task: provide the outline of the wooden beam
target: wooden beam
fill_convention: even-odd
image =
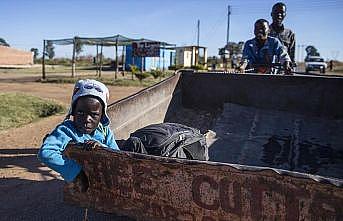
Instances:
[[[118,57],[118,37],[116,40],[115,51],[116,62],[115,60],[116,67],[115,74],[115,79],[117,79],[118,69],[119,71],[118,66],[119,66]]]
[[[43,49],[42,64],[42,80],[45,80],[46,79],[45,64],[45,56],[46,44],[46,40],[43,40]]]
[[[98,47],[98,43],[96,46],[96,76],[100,75],[99,74],[99,62]]]
[[[125,69],[125,58],[124,54],[125,52],[126,46],[123,46],[122,49],[122,73],[124,77]]]
[[[76,40],[74,36],[73,43],[73,48],[72,63],[72,76],[74,79],[75,75],[75,68],[76,64],[75,63],[75,59],[76,55],[75,57],[76,49]]]
[[[99,77],[101,77],[103,62],[103,44],[101,44],[100,52],[101,50],[100,55],[100,66],[99,73]]]
[[[163,44],[162,58],[163,59],[162,62],[163,68],[162,66],[163,73],[165,70],[165,45]]]

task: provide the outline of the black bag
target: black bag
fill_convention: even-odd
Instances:
[[[182,158],[202,160],[209,160],[205,136],[197,129],[180,124],[174,123],[162,123],[160,124],[153,124],[137,130],[129,135],[131,136],[124,142],[124,144],[121,149],[125,151],[129,151],[134,152],[154,155],[158,156]]]

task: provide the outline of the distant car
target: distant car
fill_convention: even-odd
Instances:
[[[307,56],[305,59],[305,70],[306,72],[313,71],[320,71],[320,73],[325,73],[327,66],[327,65],[322,57],[318,56]]]

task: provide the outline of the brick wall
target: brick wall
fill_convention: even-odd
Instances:
[[[33,64],[33,54],[32,52],[28,52],[16,49],[10,47],[0,46],[0,65],[26,65]]]

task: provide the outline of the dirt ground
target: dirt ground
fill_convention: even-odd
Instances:
[[[64,114],[43,119],[18,128],[13,128],[8,130],[0,131],[0,220],[83,220],[84,209],[79,208],[63,203],[63,197],[62,190],[64,182],[59,175],[43,165],[37,159],[36,154],[41,143],[42,137],[53,129],[57,124],[63,120]],[[18,92],[32,95],[57,101],[67,106],[69,105],[73,84],[58,84],[40,83],[34,82],[35,77],[31,76],[11,77],[0,73],[0,92]],[[137,87],[122,87],[110,86],[110,103],[125,97],[142,89]],[[106,214],[89,211],[88,216],[90,220],[127,220],[127,218]]]

